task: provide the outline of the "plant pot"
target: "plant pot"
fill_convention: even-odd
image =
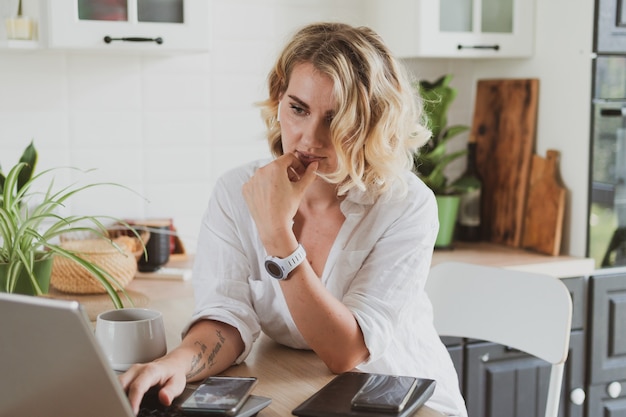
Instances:
[[[50,281],[52,266],[52,258],[48,258],[40,261],[35,261],[33,271],[37,282],[41,290],[45,294],[47,294],[49,290]],[[37,295],[36,291],[32,284],[27,272],[23,268],[13,291],[14,293],[30,295]],[[9,266],[5,263],[0,263],[0,292],[6,292],[6,287],[7,275]]]
[[[435,244],[435,249],[450,249],[454,235],[455,228],[460,200],[460,195],[436,195],[436,199],[438,207],[439,230]]]

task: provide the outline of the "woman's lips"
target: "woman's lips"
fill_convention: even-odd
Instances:
[[[325,158],[309,154],[298,152],[296,152],[296,156],[305,167],[306,167],[313,162],[318,161],[320,161]]]

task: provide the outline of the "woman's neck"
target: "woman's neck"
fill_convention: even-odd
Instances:
[[[326,210],[335,208],[343,201],[344,197],[337,196],[337,185],[329,183],[318,177],[311,186],[308,187],[302,200],[300,206],[308,211],[312,210],[316,211],[321,210]]]

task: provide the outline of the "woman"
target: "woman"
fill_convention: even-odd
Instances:
[[[216,374],[245,359],[261,331],[280,343],[296,348],[313,349],[334,374],[350,370],[418,376],[437,380],[437,388],[428,405],[449,415],[467,415],[453,365],[433,326],[431,307],[424,290],[438,227],[435,199],[429,189],[411,172],[413,152],[430,134],[419,122],[421,107],[400,67],[381,40],[371,29],[323,23],[303,27],[285,48],[269,76],[269,97],[261,106],[275,160],[247,164],[224,175],[216,186],[203,220],[193,273],[196,310],[181,345],[163,358],[146,365],[136,365],[120,378],[135,411],[144,392],[153,385],[160,385],[159,398],[167,405],[182,391],[186,382]]]

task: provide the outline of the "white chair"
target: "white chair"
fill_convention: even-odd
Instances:
[[[564,367],[568,355],[572,308],[572,302],[568,289],[559,279],[545,275],[457,262],[446,262],[436,265],[431,269],[425,289],[433,305],[435,327],[440,335],[484,340],[514,348],[544,360],[552,364],[549,385],[545,417],[557,417]]]

